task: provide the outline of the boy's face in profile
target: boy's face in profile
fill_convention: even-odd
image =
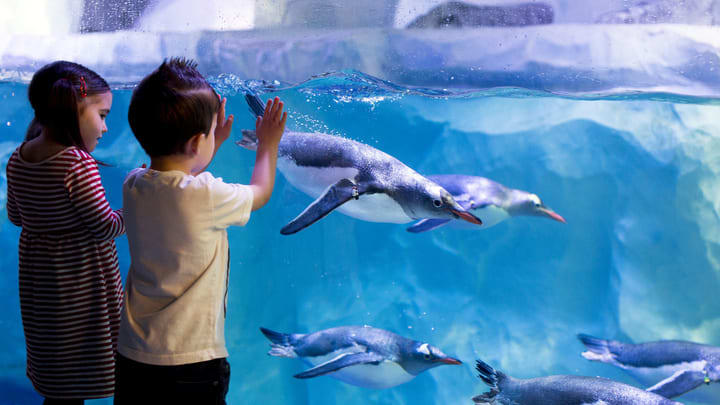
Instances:
[[[201,170],[209,165],[213,157],[215,150],[215,131],[217,123],[217,113],[213,115],[211,127],[208,134],[200,134],[197,147],[197,151],[193,157],[194,161],[193,168],[193,172],[197,170]]]

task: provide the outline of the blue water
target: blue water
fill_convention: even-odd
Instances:
[[[284,100],[289,110],[288,130],[325,132],[345,136],[380,148],[423,174],[457,173],[489,177],[508,186],[537,193],[545,203],[567,219],[567,225],[539,218],[515,218],[483,231],[442,229],[422,234],[409,234],[404,225],[368,223],[335,212],[294,236],[281,236],[278,230],[313,201],[279,177],[270,204],[254,214],[246,227],[230,229],[231,265],[227,335],[232,373],[229,404],[464,404],[487,388],[474,376],[473,359],[480,358],[511,375],[525,377],[559,374],[599,375],[638,385],[616,368],[583,360],[576,333],[636,341],[676,338],[720,345],[720,280],[720,132],[718,100],[667,94],[617,93],[567,96],[514,89],[459,91],[407,89],[354,72],[323,75],[293,87],[278,82],[244,81],[225,74],[211,80],[228,98],[228,111],[237,115],[232,136],[238,139],[240,129],[255,126],[241,94],[247,87]],[[466,364],[436,368],[399,387],[378,391],[354,387],[326,377],[298,381],[291,376],[305,368],[298,360],[267,357],[268,343],[258,330],[259,325],[283,332],[309,332],[334,326],[369,324],[436,345]],[[5,219],[5,161],[21,141],[31,116],[24,84],[0,82],[0,262],[0,326],[4,332],[0,338],[0,404],[40,404],[24,374],[24,349],[17,290],[17,239],[20,231]],[[110,129],[93,155],[114,165],[100,169],[111,207],[121,206],[121,183],[129,170],[149,161],[133,137],[126,120],[131,86],[118,86],[108,124]],[[227,181],[249,182],[254,154],[227,141],[208,170]],[[130,262],[125,236],[117,239],[123,278]]]

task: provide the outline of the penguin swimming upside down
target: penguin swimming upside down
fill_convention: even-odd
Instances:
[[[471,227],[465,226],[463,222],[450,219],[424,219],[409,227],[407,231],[415,233],[428,231],[449,224],[454,227],[470,229],[486,229],[514,216],[537,216],[551,219],[562,223],[566,223],[565,219],[543,204],[542,200],[537,195],[522,190],[512,189],[494,181],[483,177],[464,175],[434,175],[426,177],[441,186],[451,194],[458,204],[484,222],[482,227],[473,226]]]
[[[720,369],[720,347],[684,341],[668,340],[635,344],[597,338],[580,333],[578,337],[588,350],[582,353],[583,358],[613,365],[623,369],[649,388],[647,390],[671,399],[682,395],[684,400],[713,404],[720,404]]]
[[[383,389],[399,385],[409,381],[424,371],[440,365],[460,365],[461,361],[448,356],[434,346],[406,338],[385,330],[366,326],[343,326],[323,330],[308,334],[288,334],[276,332],[260,327],[261,332],[271,341],[271,349],[268,354],[272,356],[298,358],[313,367],[294,376],[302,379],[328,375],[344,382],[364,388]]]
[[[478,360],[476,366],[480,378],[490,387],[490,391],[472,398],[476,404],[519,405],[681,405],[681,404],[656,394],[625,384],[604,378],[567,375],[558,375],[527,379],[515,379]]]
[[[281,233],[286,235],[295,233],[314,223],[336,209],[349,216],[371,222],[405,223],[423,218],[452,219],[459,218],[476,225],[481,225],[482,221],[459,205],[445,189],[421,175],[392,156],[365,144],[341,137],[318,133],[299,133],[286,131],[279,144],[277,166],[289,183],[310,196],[317,199],[282,229]],[[254,131],[242,130],[242,139],[236,144],[251,150],[257,150],[257,138]],[[253,112],[259,117],[264,113],[263,105],[255,95],[246,94],[246,99]]]

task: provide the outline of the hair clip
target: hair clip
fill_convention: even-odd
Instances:
[[[87,88],[85,80],[83,76],[80,76],[80,80],[81,84],[80,89],[80,96],[81,98],[85,98],[87,95]]]

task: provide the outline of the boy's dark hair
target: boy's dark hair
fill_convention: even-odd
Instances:
[[[75,146],[88,153],[80,133],[78,105],[82,99],[86,97],[111,91],[106,81],[95,72],[79,64],[66,61],[57,61],[44,66],[33,75],[28,90],[28,97],[35,115],[26,132],[26,140],[30,140],[38,136],[44,129],[46,136],[65,146]]]
[[[149,156],[166,156],[183,152],[183,147],[190,138],[199,133],[209,134],[212,124],[213,116],[219,111],[220,105],[219,97],[206,80],[197,70],[197,65],[194,61],[182,58],[172,58],[165,61],[153,72],[142,80],[133,92],[128,113],[129,124],[136,138]]]

